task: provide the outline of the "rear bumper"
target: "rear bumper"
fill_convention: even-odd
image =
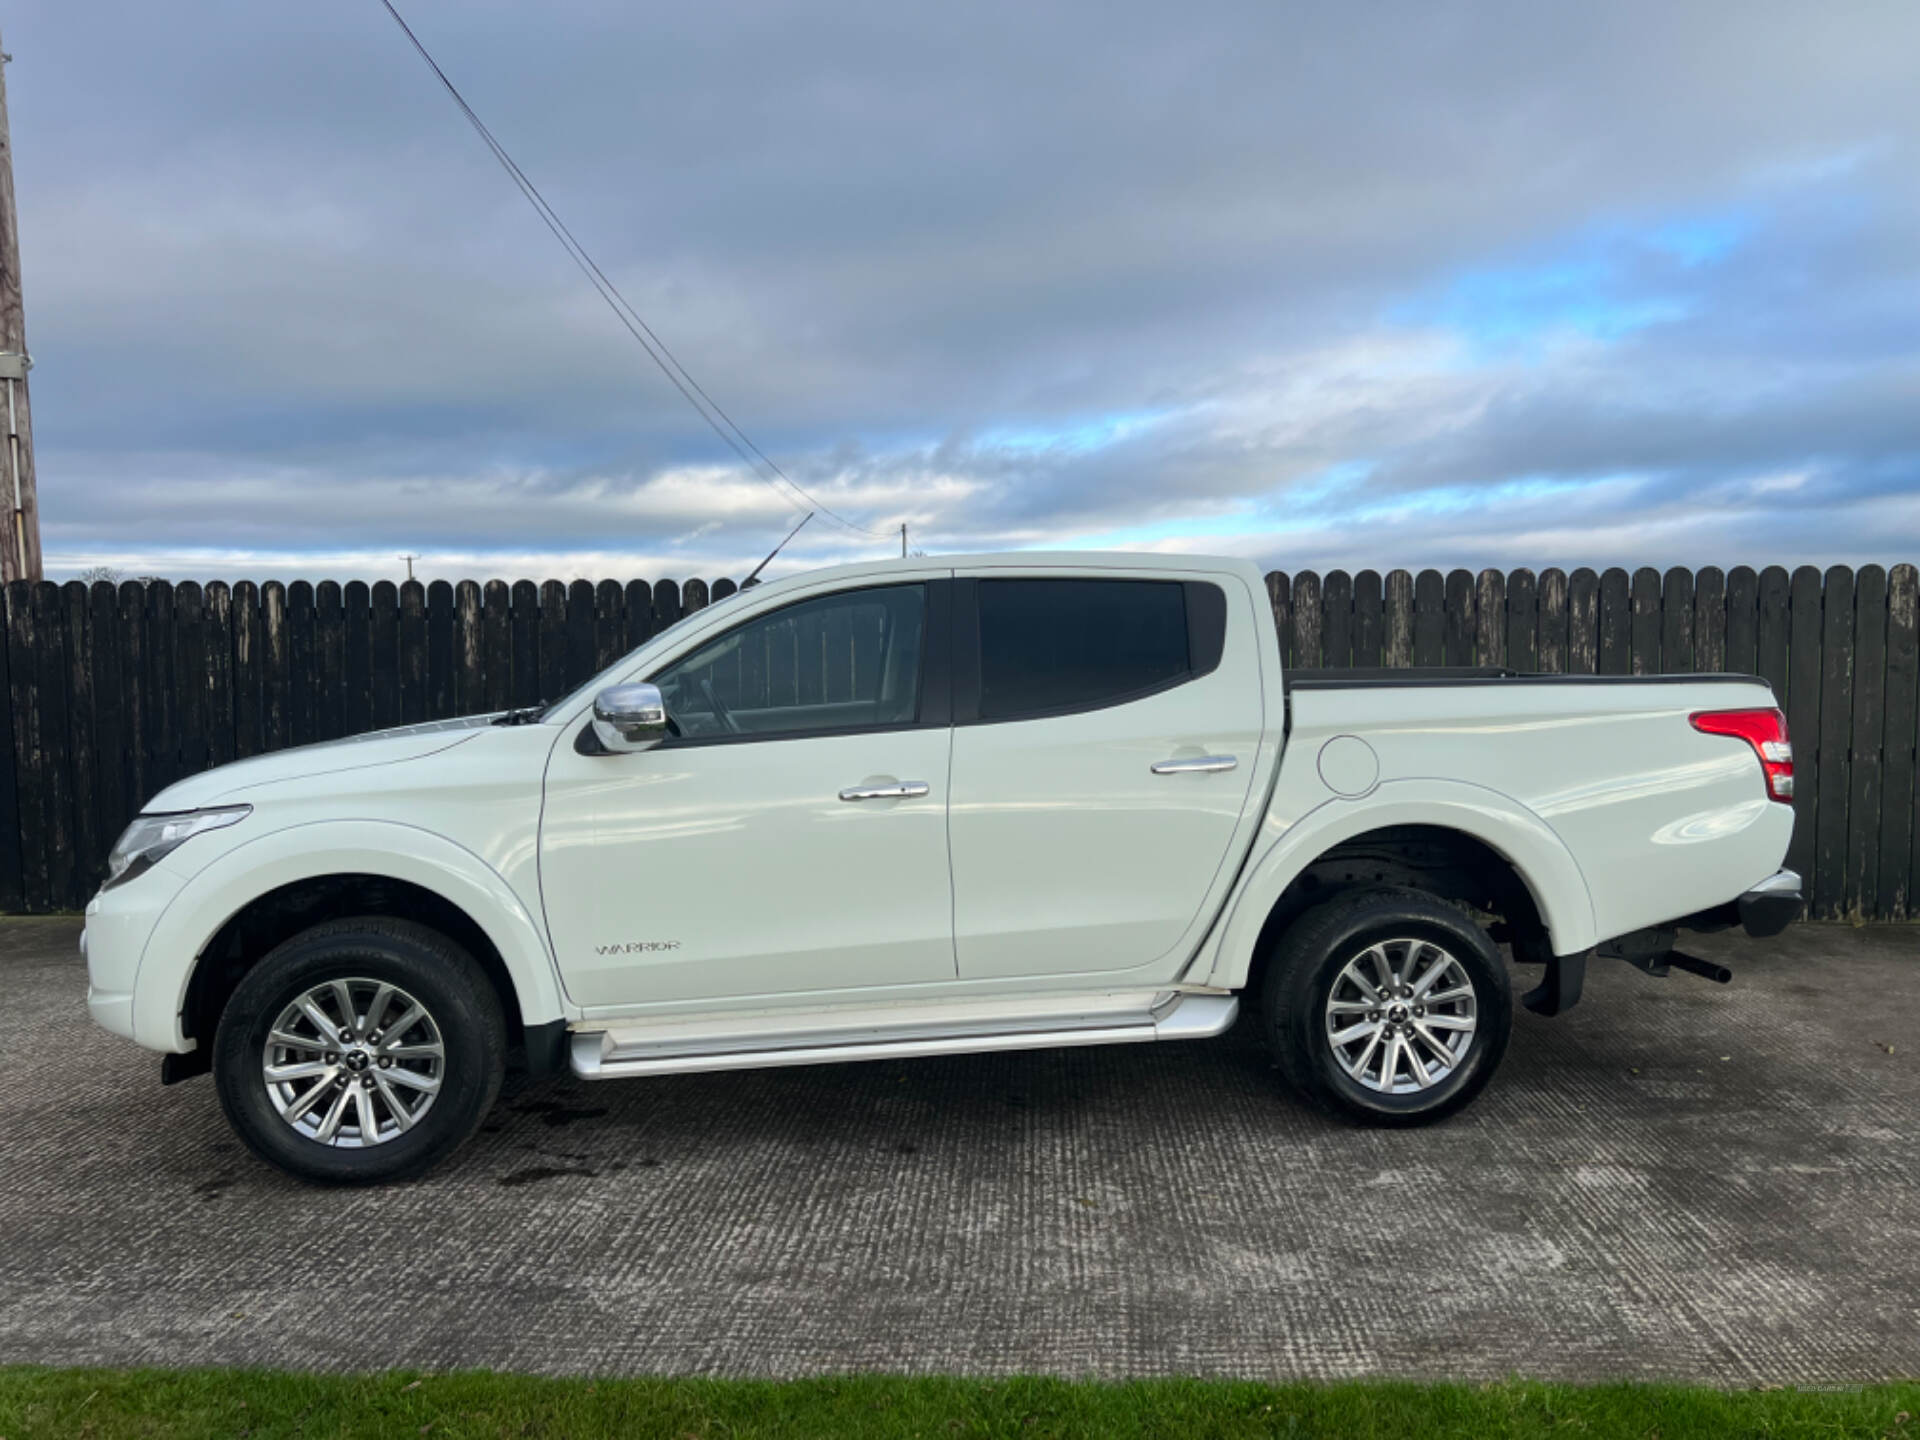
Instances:
[[[1783,869],[1742,895],[1734,904],[1739,922],[1751,937],[1765,938],[1777,935],[1802,913],[1804,902],[1801,877],[1793,870]]]
[[[1674,928],[1708,932],[1720,931],[1739,926],[1754,938],[1768,938],[1779,934],[1802,913],[1804,906],[1801,877],[1792,870],[1782,869],[1734,900],[1670,923]]]

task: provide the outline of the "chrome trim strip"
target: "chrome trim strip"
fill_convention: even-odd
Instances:
[[[842,801],[859,801],[885,799],[917,798],[927,795],[930,789],[929,783],[921,781],[902,781],[888,784],[850,787],[840,790],[838,798]]]
[[[1150,767],[1152,773],[1158,775],[1169,775],[1195,773],[1214,773],[1234,770],[1237,766],[1237,757],[1229,755],[1211,755],[1181,759],[1176,759],[1153,763]]]
[[[819,1036],[793,1035],[794,1044],[763,1044],[756,1048],[728,1048],[723,1043],[698,1051],[670,1045],[618,1046],[604,1031],[575,1032],[570,1046],[570,1068],[578,1078],[590,1080],[881,1059],[1212,1037],[1229,1028],[1238,1014],[1237,996],[1189,995],[1172,1006],[1114,1024],[1114,1017],[1089,1016],[1081,1023],[1054,1023],[1034,1031],[958,1028],[907,1035],[875,1033],[864,1039],[824,1040]]]
[[[1238,1016],[1239,1006],[1238,995],[1187,995],[1162,1019],[1157,1019],[1155,1025],[1156,1038],[1163,1041],[1212,1038],[1224,1033],[1233,1026]]]
[[[769,1050],[627,1058],[603,1058],[598,1035],[576,1034],[571,1056],[573,1074],[586,1081],[634,1076],[750,1069],[859,1060],[910,1058],[952,1054],[1154,1040],[1157,1034],[1151,1024],[1127,1026],[811,1046]]]
[[[1021,1017],[1010,1015],[969,1022],[807,1027],[674,1037],[669,1030],[657,1037],[625,1027],[607,1032],[601,1044],[602,1059],[624,1061],[758,1053],[792,1049],[835,1050],[856,1046],[934,1040],[979,1039],[1029,1032],[1062,1034],[1153,1025],[1153,1017],[1136,1008],[1099,1010],[1091,1007],[1082,1013],[1063,1012],[1056,1015]]]
[[[1746,893],[1752,895],[1780,892],[1799,894],[1804,890],[1801,875],[1790,869],[1782,868],[1772,876],[1749,889]]]

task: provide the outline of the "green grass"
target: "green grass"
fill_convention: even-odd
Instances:
[[[1920,1440],[1920,1384],[1730,1392],[1675,1386],[1615,1385],[1580,1387],[1514,1382],[1478,1386],[1369,1382],[1317,1386],[1165,1379],[1113,1385],[1032,1378],[1003,1381],[853,1376],[784,1383],[690,1379],[560,1380],[474,1372],[440,1375],[313,1376],[261,1371],[52,1369],[0,1367],[0,1440],[40,1437],[255,1437],[601,1437],[931,1437],[1215,1437],[1312,1435],[1475,1440],[1491,1436],[1624,1437],[1686,1440],[1690,1437],[1879,1437]]]

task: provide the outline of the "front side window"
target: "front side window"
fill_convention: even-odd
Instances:
[[[1002,720],[1106,705],[1184,680],[1191,674],[1186,589],[1181,582],[1089,579],[983,579],[978,585],[981,720]]]
[[[914,724],[918,717],[927,587],[911,584],[852,590],[799,602],[744,623],[652,676],[683,741],[744,737],[768,738]]]

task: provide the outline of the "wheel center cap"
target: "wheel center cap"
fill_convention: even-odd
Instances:
[[[369,1057],[364,1050],[356,1049],[346,1054],[345,1063],[349,1070],[357,1072],[366,1070],[370,1063]]]
[[[1393,1005],[1388,1013],[1391,1020],[1397,1023],[1405,1021],[1408,1016],[1408,1008],[1403,1005]]]

